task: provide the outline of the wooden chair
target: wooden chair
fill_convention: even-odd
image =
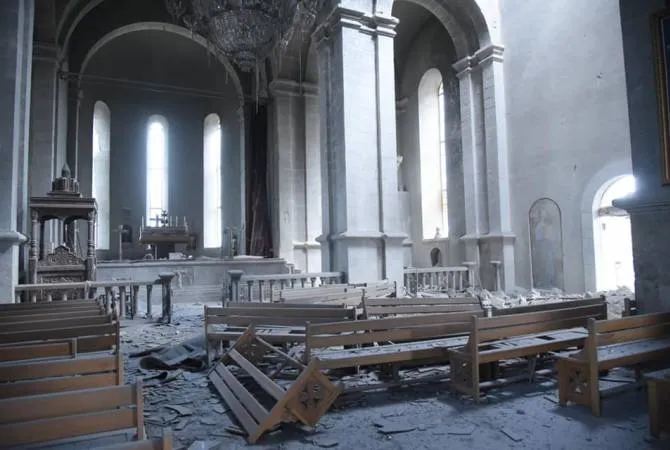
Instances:
[[[103,387],[123,384],[123,359],[121,353],[114,355],[97,355],[81,357],[46,360],[32,360],[0,365],[0,399],[62,392]]]
[[[256,333],[261,336],[267,341],[274,344],[280,344],[304,342],[306,322],[330,322],[344,320],[356,320],[356,310],[352,308],[347,308],[342,305],[321,305],[278,303],[228,303],[223,307],[205,307],[204,317],[206,340],[206,352],[209,363],[210,359],[210,348],[213,344],[216,349],[220,349],[223,345],[240,338],[249,325],[255,325]]]
[[[464,311],[481,312],[483,309],[478,298],[470,297],[451,297],[404,298],[395,298],[384,297],[380,298],[363,298],[363,304],[364,314],[367,319],[378,317],[382,317],[406,315],[429,314],[444,313]]]
[[[74,357],[77,355],[76,346],[76,339],[65,339],[63,340],[56,340],[44,342],[35,342],[0,345],[0,363],[27,360],[47,358],[53,358]]]
[[[448,350],[451,370],[451,386],[458,391],[473,396],[477,402],[480,396],[480,365],[516,358],[529,357],[530,380],[534,379],[535,357],[540,354],[583,345],[586,337],[586,330],[574,327],[585,327],[589,318],[606,318],[606,303],[595,305],[488,318],[472,317],[469,338],[463,347]]]
[[[133,385],[115,386],[33,396],[9,398],[0,400],[0,448],[13,448],[21,445],[40,444],[72,438],[110,432],[120,432],[134,429],[137,441],[144,439],[144,426],[142,390],[141,381]]]
[[[318,360],[314,360],[306,366],[278,349],[255,334],[254,326],[250,326],[234,345],[224,356],[221,363],[217,364],[208,377],[247,433],[249,442],[254,443],[267,431],[284,422],[300,422],[313,428],[320,418],[329,408],[342,390],[342,387],[334,384],[320,372]],[[303,371],[290,388],[286,390],[273,381],[271,377],[262,372],[255,364],[268,352],[277,356],[286,364]],[[257,398],[238,381],[229,368],[233,363],[254,380],[260,388],[276,402],[270,410],[266,409]]]
[[[559,404],[563,406],[569,402],[589,406],[595,416],[601,416],[601,393],[599,387],[599,372],[619,367],[633,366],[654,361],[666,361],[670,359],[670,313],[655,313],[609,320],[601,320],[589,319],[588,324],[588,337],[582,350],[571,355],[560,357],[557,362],[559,385]]]
[[[446,349],[464,344],[468,339],[463,335],[467,334],[470,319],[475,312],[469,311],[440,314],[428,314],[415,316],[317,324],[308,324],[304,361],[310,361],[314,356],[318,357],[321,367],[325,369],[343,368],[383,364],[395,364],[422,361],[447,361]],[[333,347],[351,347],[340,350]]]

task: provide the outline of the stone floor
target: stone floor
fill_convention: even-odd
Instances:
[[[427,383],[410,388],[376,392],[351,394],[341,397],[336,408],[325,415],[313,431],[289,426],[264,437],[254,447],[264,449],[314,449],[318,448],[367,449],[517,449],[605,449],[609,450],[670,449],[670,439],[657,441],[648,437],[648,421],[645,391],[633,390],[605,400],[602,418],[594,418],[586,408],[574,405],[562,408],[556,404],[556,382],[549,378],[539,378],[535,384],[521,383],[488,392],[487,398],[479,405],[466,398],[449,392],[444,382]],[[159,437],[164,426],[173,429],[176,449],[235,449],[249,446],[244,438],[226,429],[235,423],[225,403],[209,387],[205,373],[171,371],[166,379],[145,380],[145,420],[148,436]],[[202,332],[203,304],[176,304],[173,325],[154,325],[141,320],[125,322],[122,331],[123,350],[125,355],[159,345],[177,344]],[[153,374],[137,370],[138,358],[126,358],[126,382],[132,382],[137,377],[148,378]],[[58,450],[92,448],[101,443],[82,442],[76,445],[58,446]]]

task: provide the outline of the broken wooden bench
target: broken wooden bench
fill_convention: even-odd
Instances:
[[[14,448],[21,445],[36,444],[44,444],[62,440],[86,436],[92,438],[98,434],[114,432],[126,432],[132,429],[137,440],[145,439],[144,430],[143,403],[141,382],[132,385],[114,386],[40,395],[0,399],[0,448]]]
[[[480,366],[518,358],[528,358],[531,381],[535,373],[535,363],[537,355],[553,352],[583,345],[586,337],[585,327],[589,318],[606,318],[606,303],[602,303],[593,305],[484,318],[473,316],[470,323],[467,344],[459,348],[448,349],[451,372],[450,379],[452,387],[459,392],[473,396],[477,402],[480,396]]]
[[[404,363],[447,361],[446,349],[464,344],[467,340],[466,335],[472,314],[482,316],[484,312],[467,311],[438,314],[428,314],[412,316],[317,324],[307,324],[304,361],[309,361],[315,357],[319,358],[321,369],[330,369],[387,364],[396,365]]]
[[[342,386],[336,385],[320,372],[319,360],[313,359],[307,366],[278,349],[255,333],[254,327],[250,326],[234,344],[209,374],[209,379],[233,413],[242,427],[248,434],[248,441],[253,444],[266,432],[282,423],[300,422],[313,428],[320,418],[330,407],[342,390]],[[284,366],[291,366],[301,371],[295,382],[286,390],[271,379],[278,374]],[[269,353],[279,357],[284,364],[268,376],[257,367],[258,362]],[[268,405],[238,380],[233,371],[241,371],[254,380],[255,384],[270,400]],[[231,370],[234,365],[236,369]]]
[[[0,346],[5,347],[20,343],[44,343],[55,340],[60,341],[73,338],[77,340],[77,353],[87,353],[120,349],[120,330],[119,321],[114,319],[113,315],[97,315],[93,316],[77,317],[70,319],[44,320],[4,323],[0,324]]]
[[[599,373],[613,368],[635,366],[646,363],[670,360],[670,313],[666,313],[644,314],[619,319],[603,320],[589,319],[588,324],[588,336],[582,350],[574,354],[559,356],[557,363],[559,386],[559,404],[563,406],[570,402],[590,407],[594,416],[601,416],[601,393],[599,385]]]
[[[342,305],[301,304],[283,303],[226,303],[224,307],[205,307],[204,316],[206,340],[206,352],[209,364],[210,352],[212,346],[217,350],[240,337],[250,325],[255,325],[256,333],[272,344],[282,344],[304,342],[306,322],[330,322],[344,320],[356,320],[356,310]]]
[[[123,358],[121,353],[114,354],[92,354],[50,359],[40,359],[0,364],[0,399],[25,396],[46,394],[117,385],[123,384]]]
[[[392,316],[428,314],[456,312],[465,311],[482,312],[483,309],[478,298],[472,297],[436,297],[414,298],[398,298],[383,297],[379,298],[363,298],[363,304],[364,316],[368,319]]]

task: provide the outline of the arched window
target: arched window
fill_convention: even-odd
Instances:
[[[221,144],[222,140],[220,119],[217,114],[210,114],[205,118],[204,127],[203,168],[203,244],[205,248],[217,248],[222,246],[222,229],[221,172]]]
[[[424,239],[430,239],[448,236],[447,203],[446,139],[445,126],[445,104],[443,83],[441,73],[436,69],[430,69],[425,73],[420,82],[418,91],[419,105],[419,132],[420,154],[422,219],[423,235]]]
[[[93,123],[92,154],[92,195],[96,200],[98,209],[97,220],[96,248],[101,249],[110,249],[110,147],[111,135],[110,131],[111,121],[111,115],[109,107],[103,101],[97,101],[94,106]]]
[[[609,290],[625,286],[634,291],[634,283],[635,279],[633,263],[631,229],[630,218],[626,211],[617,208],[612,205],[613,200],[627,196],[635,191],[635,178],[631,175],[616,178],[606,183],[595,202],[594,237],[596,260],[596,286],[598,290]]]
[[[151,220],[160,215],[163,211],[168,209],[168,128],[166,119],[161,116],[153,116],[148,120],[147,133],[146,164],[146,200],[147,220],[153,225]]]

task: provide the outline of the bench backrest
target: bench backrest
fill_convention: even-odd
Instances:
[[[26,321],[50,320],[83,317],[89,317],[95,315],[105,315],[105,311],[102,309],[96,309],[87,307],[85,308],[61,309],[45,311],[27,311],[23,310],[12,313],[0,313],[0,326],[7,323]]]
[[[51,358],[76,357],[77,353],[76,344],[76,339],[64,339],[45,342],[36,342],[0,345],[0,363],[36,359]]]
[[[92,357],[82,357],[45,360],[34,360],[0,365],[0,399],[62,392],[123,384],[123,358],[121,352],[114,355],[99,355]]]
[[[64,313],[75,312],[73,313],[86,312],[95,313],[103,311],[103,306],[92,300],[86,300],[84,301],[49,302],[39,303],[23,303],[0,305],[0,317],[35,314]]]
[[[137,439],[144,439],[144,427],[142,389],[141,381],[133,385],[115,386],[59,393],[4,399],[0,400],[0,448],[9,448],[21,445],[41,443],[101,433],[135,429]]]
[[[84,353],[103,351],[107,351],[113,349],[120,349],[120,330],[119,321],[109,321],[102,324],[84,325],[59,328],[48,328],[48,329],[37,327],[33,329],[26,329],[19,331],[0,332],[0,344],[39,342],[76,338],[77,342],[77,352]]]
[[[399,315],[432,314],[465,311],[483,311],[479,299],[472,297],[438,297],[416,298],[393,298],[384,297],[380,298],[363,298],[364,313],[367,319],[376,316]]]
[[[637,301],[634,297],[633,299],[629,298],[624,298],[624,309],[622,313],[623,318],[624,317],[628,317],[633,316],[638,314],[638,308]]]
[[[670,312],[663,313],[655,313],[639,315],[617,319],[603,320],[589,320],[588,326],[589,334],[587,346],[591,348],[637,341],[670,337]]]
[[[305,288],[303,289],[294,289],[281,291],[280,298],[281,302],[308,304],[328,303],[333,304],[346,304],[350,306],[356,306],[360,305],[363,295],[363,288],[351,288],[331,290],[324,288]]]
[[[261,326],[305,326],[307,322],[326,322],[354,320],[356,316],[356,309],[339,306],[302,307],[304,305],[286,304],[279,306],[273,303],[269,303],[262,307],[233,306],[217,307],[205,307],[205,326],[216,324],[222,324],[233,326],[246,327],[250,325]]]
[[[342,346],[348,346],[386,342],[393,342],[434,339],[468,333],[473,311],[439,314],[430,314],[415,316],[360,320],[356,321],[315,324],[309,323],[306,330],[306,354],[309,358],[309,352],[314,349]],[[474,315],[484,315],[480,312]]]
[[[0,324],[0,330],[3,332],[13,332],[52,329],[73,327],[91,325],[107,324],[113,322],[113,317],[110,315],[95,314],[86,316],[74,317],[69,317],[47,318],[41,317],[38,319],[27,319],[15,320],[11,322]]]
[[[601,304],[519,314],[496,317],[484,318],[473,317],[473,325],[469,340],[470,350],[474,351],[479,344],[486,342],[499,340],[507,338],[578,327],[586,327],[590,318],[603,319],[607,317],[606,303]]]
[[[554,302],[542,303],[506,308],[493,308],[492,313],[494,317],[500,316],[533,312],[547,311],[585,306],[598,305],[606,303],[605,296],[590,298],[575,300],[558,301]]]

